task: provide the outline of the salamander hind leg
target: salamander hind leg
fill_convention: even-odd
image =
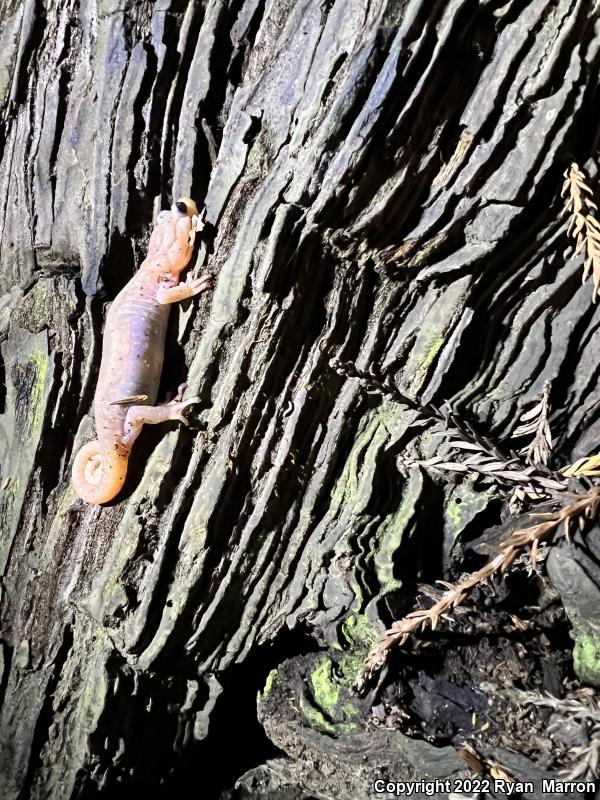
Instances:
[[[201,401],[196,397],[185,400],[180,400],[181,392],[180,386],[180,392],[173,401],[157,406],[133,406],[128,409],[124,426],[123,445],[129,448],[133,445],[144,424],[157,424],[169,421],[179,421],[186,425],[190,424],[183,413],[191,406]]]

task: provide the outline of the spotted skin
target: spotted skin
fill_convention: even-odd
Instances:
[[[192,253],[197,220],[197,210],[194,202],[188,198],[181,198],[169,212],[161,212],[150,240],[148,254],[138,271],[111,304],[106,319],[101,362],[94,404],[97,438],[80,449],[75,458],[72,471],[72,483],[77,494],[85,501],[95,504],[107,503],[119,493],[124,483],[131,449],[144,424],[156,424],[170,419],[188,424],[183,412],[199,398],[182,399],[183,386],[174,401],[155,406],[162,369],[166,331],[171,304],[198,294],[211,286],[210,276],[206,273],[197,278],[190,275],[180,283],[180,274],[189,263]]]

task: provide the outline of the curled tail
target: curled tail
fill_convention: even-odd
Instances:
[[[116,445],[114,452],[106,453],[101,447],[99,441],[95,440],[83,446],[76,455],[72,470],[72,483],[76,492],[84,501],[95,504],[105,503],[113,499],[120,491],[125,481],[128,461],[128,453],[122,446]]]

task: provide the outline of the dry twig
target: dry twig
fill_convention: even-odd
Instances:
[[[440,435],[450,437],[449,447],[460,453],[468,453],[468,457],[461,462],[448,457],[437,456],[426,460],[415,460],[400,456],[396,462],[401,470],[411,466],[419,466],[462,474],[477,473],[495,480],[505,486],[516,487],[522,500],[539,501],[562,493],[566,488],[566,481],[555,475],[538,467],[523,464],[516,454],[506,455],[487,437],[478,432],[471,424],[458,418],[449,406],[440,409],[432,404],[422,405],[400,392],[389,377],[383,378],[373,373],[360,370],[352,363],[332,359],[331,365],[340,375],[358,379],[366,392],[386,397],[419,413],[411,425],[421,425],[425,422],[442,423],[445,429]]]
[[[343,361],[335,357],[330,360],[330,367],[340,375],[347,378],[354,378],[359,380],[362,389],[368,394],[374,394],[388,398],[421,414],[432,419],[440,420],[444,418],[439,409],[432,405],[422,405],[399,390],[394,384],[391,375],[383,376],[375,373],[359,369],[353,362]]]
[[[567,487],[565,479],[546,470],[542,463],[525,465],[516,454],[506,455],[488,439],[478,434],[470,424],[458,419],[449,407],[443,417],[446,430],[440,434],[449,438],[448,445],[450,449],[460,454],[467,453],[467,457],[460,461],[448,456],[437,456],[424,460],[415,460],[400,456],[397,461],[400,470],[410,466],[420,466],[440,471],[468,474],[476,473],[494,480],[501,485],[515,487],[517,500],[535,502],[553,497],[564,492]],[[536,438],[539,419],[536,417]],[[538,443],[534,446],[538,449],[542,446]]]
[[[592,302],[595,302],[600,289],[600,224],[594,215],[598,208],[591,198],[592,191],[586,182],[586,177],[575,162],[564,173],[565,179],[561,192],[562,196],[566,197],[563,213],[570,215],[568,232],[576,241],[575,254],[585,251],[583,281],[586,280],[591,270],[594,286]]]
[[[399,457],[397,462],[400,469],[410,466],[421,466],[433,469],[463,474],[476,473],[493,479],[502,485],[516,486],[521,500],[526,499],[532,502],[537,502],[564,492],[567,487],[565,481],[548,474],[543,473],[534,466],[523,466],[517,457],[500,459],[495,455],[479,450],[470,442],[458,439],[453,439],[447,444],[456,451],[475,451],[462,461],[448,460],[448,457],[438,456],[425,460],[410,460],[404,457]]]
[[[562,528],[562,534],[568,538],[571,524],[576,520],[581,526],[585,518],[595,518],[600,507],[600,486],[590,489],[586,495],[580,496],[572,503],[554,512],[531,514],[542,521],[526,528],[515,531],[501,543],[498,554],[479,570],[470,574],[456,585],[439,581],[447,590],[438,601],[430,609],[420,609],[393,623],[382,638],[370,652],[356,681],[355,687],[360,691],[377,671],[383,666],[392,647],[405,644],[411,634],[424,631],[428,628],[435,629],[441,617],[448,619],[448,612],[463,603],[471,589],[488,579],[495,573],[505,573],[510,567],[521,550],[529,546],[531,561],[535,562],[539,545],[542,540],[556,534]]]

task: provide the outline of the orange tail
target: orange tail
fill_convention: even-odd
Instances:
[[[76,492],[84,501],[95,504],[102,504],[110,501],[119,493],[125,481],[128,461],[128,453],[121,447],[117,446],[114,452],[109,455],[102,451],[99,441],[95,440],[83,446],[76,455],[72,470],[72,484]]]

